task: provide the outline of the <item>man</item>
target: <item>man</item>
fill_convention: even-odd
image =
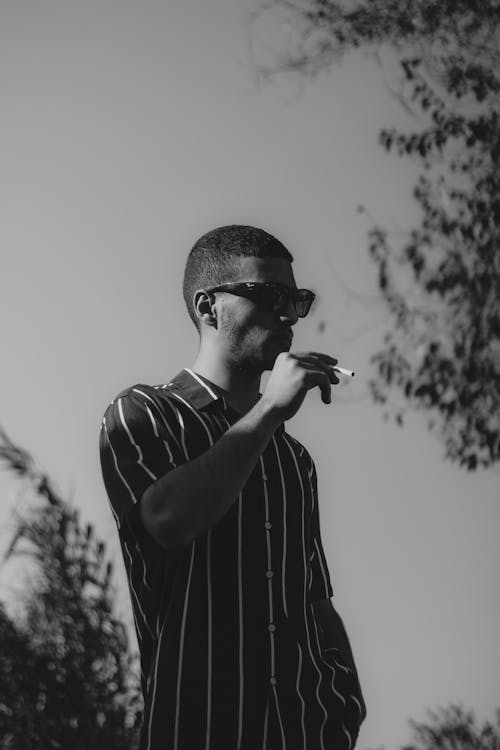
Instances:
[[[332,368],[338,360],[320,352],[290,353],[293,326],[308,313],[315,294],[296,286],[291,266],[294,258],[278,240],[258,228],[233,225],[212,230],[197,241],[187,259],[183,290],[188,311],[201,337],[197,360],[164,385],[136,385],[121,392],[109,405],[102,422],[100,444],[103,477],[119,532],[130,589],[140,653],[144,711],[139,750],[351,750],[366,712],[346,632],[330,601],[333,592],[321,540],[315,464],[306,449],[284,429],[283,422],[295,415],[310,388],[319,386],[324,403],[330,403],[331,385],[339,382]],[[261,374],[272,371],[263,394],[259,392]]]

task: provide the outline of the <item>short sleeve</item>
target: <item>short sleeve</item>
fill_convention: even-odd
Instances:
[[[121,394],[110,403],[102,419],[99,444],[102,475],[115,520],[119,529],[127,515],[136,507],[147,488],[159,478],[187,460],[182,449],[181,430],[176,408],[166,397],[162,397],[161,404],[155,395],[147,392],[151,387],[137,385]]]
[[[333,593],[330,576],[321,538],[316,469],[311,459],[312,464],[311,479],[311,484],[313,492],[313,506],[311,520],[311,526],[310,547],[311,551],[310,564],[309,602],[313,602],[332,597]]]

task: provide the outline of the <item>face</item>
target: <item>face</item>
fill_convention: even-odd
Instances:
[[[217,312],[217,327],[203,332],[211,335],[211,344],[215,345],[218,352],[232,368],[248,371],[259,372],[272,369],[276,358],[280,352],[291,350],[291,330],[298,319],[292,300],[281,313],[266,309],[257,302],[241,296],[225,293],[217,293],[215,299],[215,308]],[[278,282],[292,288],[297,288],[290,262],[280,258],[261,258],[249,257],[240,259],[239,271],[236,281]]]

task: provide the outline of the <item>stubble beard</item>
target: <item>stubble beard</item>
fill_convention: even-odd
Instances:
[[[233,370],[249,376],[256,376],[260,375],[267,369],[272,369],[272,364],[269,368],[269,363],[258,353],[256,353],[255,348],[252,349],[245,335],[245,331],[242,332],[233,322],[224,317],[221,322],[221,332],[226,343],[225,347],[227,360]]]

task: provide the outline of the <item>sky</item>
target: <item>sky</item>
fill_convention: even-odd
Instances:
[[[312,390],[285,429],[307,447],[317,466],[323,541],[334,588],[334,602],[348,629],[369,711],[356,747],[395,749],[411,739],[407,719],[425,720],[427,709],[459,701],[483,720],[500,704],[500,591],[498,586],[500,515],[498,470],[468,474],[443,459],[443,446],[428,432],[422,415],[411,416],[403,429],[385,420],[368,395],[369,361],[391,321],[378,294],[375,268],[368,256],[366,235],[372,219],[400,234],[419,218],[411,196],[416,167],[388,154],[376,142],[381,126],[414,126],[391,92],[381,66],[357,54],[308,82],[280,75],[266,85],[256,77],[253,59],[264,59],[274,33],[286,33],[273,17],[250,32],[248,13],[257,7],[254,0],[87,1],[3,0],[0,9],[0,89],[3,103],[0,131],[1,252],[0,311],[3,323],[0,423],[14,441],[25,447],[104,540],[115,563],[119,613],[132,623],[116,530],[100,475],[97,434],[106,405],[121,389],[136,383],[165,383],[196,359],[198,338],[182,299],[182,276],[188,251],[199,236],[215,226],[232,223],[254,224],[276,235],[291,251],[296,284],[313,289],[318,296],[311,314],[296,325],[292,351],[325,351],[357,374],[351,383],[335,387],[331,405],[322,404],[319,388]],[[13,510],[30,502],[26,487],[1,472],[0,552],[13,530]],[[11,563],[0,568],[0,597],[14,607],[23,584],[20,569]],[[370,214],[356,211],[362,203]]]

